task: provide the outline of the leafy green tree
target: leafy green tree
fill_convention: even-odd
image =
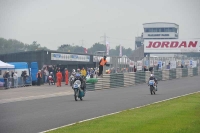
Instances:
[[[9,40],[2,38],[0,38],[0,53],[3,54],[9,53],[18,52],[24,51],[25,47],[25,44],[21,42],[14,39],[7,39]]]
[[[38,41],[33,41],[33,43],[29,45],[28,44],[24,47],[26,47],[26,51],[30,51],[43,50],[47,50],[49,49],[45,47],[41,47],[41,45],[36,42]]]
[[[97,51],[106,51],[106,46],[104,44],[96,43],[95,44],[94,43],[92,47],[88,49],[88,53],[93,54]]]

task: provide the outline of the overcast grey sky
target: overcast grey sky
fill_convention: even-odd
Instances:
[[[129,47],[134,49],[134,40],[135,36],[140,35],[143,31],[142,24],[150,22],[170,22],[179,24],[180,32],[180,38],[200,38],[200,0],[0,0],[0,37],[8,39],[16,39],[25,43],[31,43],[35,41],[53,50],[62,44],[70,44],[81,45],[81,40],[84,39],[84,47],[88,48],[94,44],[94,43],[103,41],[103,38],[99,38],[105,34],[109,37],[108,40],[110,43],[111,48],[113,48],[120,43],[124,45],[126,49]]]

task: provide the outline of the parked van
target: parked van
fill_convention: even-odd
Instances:
[[[29,76],[29,79],[27,79],[27,82],[33,82],[29,84],[31,84],[35,85],[37,81],[36,75],[38,71],[38,63],[36,62],[31,62],[29,66],[27,62],[9,62],[7,63],[11,64],[15,66],[15,72],[17,72],[19,77],[21,76],[22,72],[23,71],[27,71],[27,75]]]

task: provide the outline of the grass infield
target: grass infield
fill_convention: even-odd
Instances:
[[[48,132],[49,133],[200,133],[200,93],[196,93],[194,94],[178,98],[163,102],[136,109],[123,111],[117,114],[107,116],[93,120],[75,124],[71,126],[69,126]]]

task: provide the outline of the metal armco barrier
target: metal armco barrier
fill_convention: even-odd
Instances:
[[[169,71],[169,78],[170,80],[175,79],[176,79],[176,69],[172,69],[170,70]]]
[[[182,71],[182,77],[187,77],[188,75],[188,69],[187,68],[183,68]]]
[[[131,86],[144,83],[147,83],[151,73],[150,71],[139,71],[135,72],[130,72],[111,74],[105,74],[104,73],[103,78],[98,78],[98,82],[94,84],[90,84],[88,83],[86,87],[87,91],[88,90],[107,89],[112,88],[124,87]],[[166,70],[161,70],[155,71],[153,72],[154,76],[159,80],[157,81],[166,80],[170,80],[187,77],[196,76],[200,75],[200,67],[195,67],[197,68],[181,68]]]
[[[176,77],[177,79],[182,77],[182,69],[181,68],[177,68],[176,71]]]
[[[197,76],[198,74],[198,68],[193,68],[193,72],[192,70],[193,74],[193,76]]]

